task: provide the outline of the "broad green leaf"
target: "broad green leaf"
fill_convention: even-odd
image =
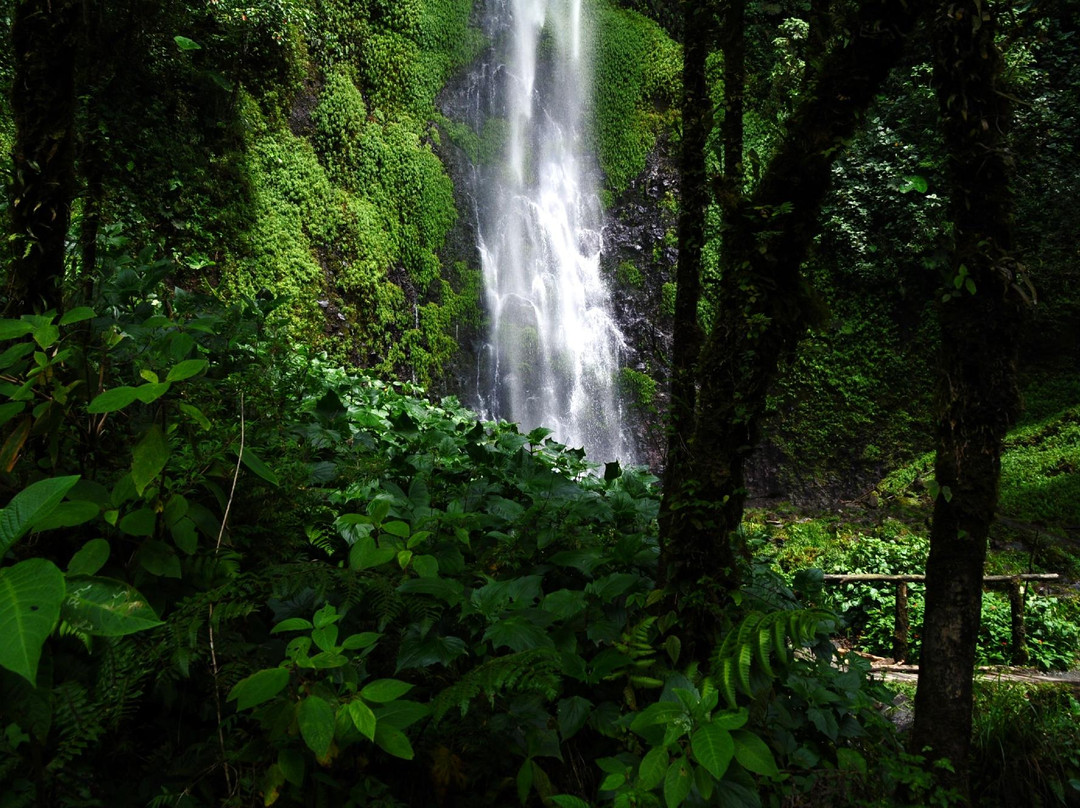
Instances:
[[[25,410],[27,406],[26,402],[9,402],[4,404],[0,405],[0,427]]]
[[[32,328],[32,335],[34,340],[43,350],[48,348],[55,344],[59,339],[60,333],[58,327],[51,323],[47,323]]]
[[[161,383],[147,383],[134,388],[136,398],[146,404],[149,404],[164,395],[170,388],[171,384],[166,381]]]
[[[284,748],[279,751],[277,763],[284,775],[287,781],[297,786],[302,786],[305,774],[305,767],[304,756],[302,752],[294,748]]]
[[[533,762],[531,758],[527,758],[519,769],[516,779],[516,783],[519,800],[521,805],[525,805],[533,785],[534,776],[533,767]],[[603,783],[600,790],[604,790]]]
[[[669,765],[669,756],[666,745],[653,748],[645,755],[640,764],[638,773],[639,785],[642,789],[650,791],[658,786],[663,780]]]
[[[313,630],[311,634],[312,640],[320,650],[327,652],[332,652],[336,650],[339,631],[338,625],[326,625],[328,626],[318,627]]]
[[[379,703],[389,702],[399,698],[412,689],[413,685],[394,679],[379,679],[368,684],[361,691],[361,696],[365,699]]]
[[[349,716],[358,731],[370,740],[374,740],[377,722],[374,714],[368,705],[359,699],[355,699],[346,706]]]
[[[68,575],[93,575],[97,573],[108,559],[110,552],[110,545],[105,539],[97,538],[89,541],[74,555],[68,565]]]
[[[62,605],[61,616],[71,626],[92,635],[112,637],[125,636],[163,624],[156,613],[139,592],[121,581],[99,577],[69,575],[67,581],[67,594]]]
[[[328,753],[334,737],[335,717],[333,709],[322,697],[312,695],[305,698],[300,704],[297,715],[301,735],[306,744],[319,759],[324,759]]]
[[[179,50],[184,51],[200,50],[202,47],[199,43],[187,37],[180,35],[174,35],[174,41]]]
[[[748,717],[748,711],[744,709],[734,711],[725,711],[715,714],[712,718],[712,723],[724,730],[732,730],[741,728],[747,723]]]
[[[399,699],[385,704],[377,705],[373,709],[380,726],[392,727],[399,730],[403,730],[430,714],[432,709],[426,704],[404,699]]]
[[[87,412],[94,414],[115,412],[121,410],[140,398],[136,388],[128,386],[120,386],[106,391],[95,397],[87,407]]]
[[[290,673],[286,668],[277,667],[259,671],[239,681],[230,691],[227,697],[227,701],[237,701],[237,710],[244,710],[262,703],[277,696],[288,684]]]
[[[774,758],[770,750],[763,740],[754,733],[740,728],[730,733],[735,744],[735,758],[744,768],[751,772],[772,778],[779,774]]]
[[[392,727],[379,725],[376,730],[374,739],[376,744],[386,752],[396,757],[407,760],[412,760],[415,755],[408,739],[401,731]]]
[[[198,537],[195,524],[189,517],[183,517],[170,527],[170,532],[174,542],[179,549],[189,555],[194,554],[198,548]]]
[[[553,641],[547,632],[523,615],[515,615],[491,624],[485,632],[482,639],[491,641],[494,648],[507,647],[514,651],[518,652],[543,647],[549,647],[553,645]]]
[[[618,789],[626,783],[627,779],[625,773],[618,773],[608,774],[600,784],[598,788],[601,791],[610,791]]]
[[[180,411],[196,422],[204,429],[208,430],[212,428],[212,424],[202,411],[198,408],[192,405],[180,401],[179,406]]]
[[[155,384],[159,383],[160,379],[156,373],[148,369],[142,369],[138,375],[146,381]]]
[[[342,648],[346,650],[359,650],[370,647],[375,644],[382,634],[374,632],[362,632],[364,633],[354,634],[346,637],[342,644]]]
[[[555,795],[550,798],[552,802],[561,808],[590,808],[589,803],[575,796],[569,795]]]
[[[379,566],[388,562],[395,557],[395,551],[391,548],[381,548],[376,546],[373,536],[361,536],[350,550],[350,568],[355,571],[360,571]]]
[[[0,319],[0,340],[7,340],[14,339],[29,334],[33,330],[33,326],[28,322],[24,320],[4,319]]]
[[[681,704],[672,702],[657,702],[648,706],[637,715],[631,724],[631,730],[637,733],[653,725],[670,723],[676,719],[681,719],[687,714]]]
[[[92,308],[83,306],[74,308],[64,313],[59,321],[59,326],[64,326],[84,321],[94,317],[95,313]]]
[[[412,557],[412,568],[421,578],[434,578],[438,577],[439,567],[439,563],[436,557],[426,554]]]
[[[0,559],[13,544],[35,526],[36,522],[47,517],[79,479],[78,475],[45,479],[31,484],[14,496],[5,508],[0,513]]]
[[[251,448],[244,447],[241,457],[242,463],[251,471],[264,480],[275,486],[279,486],[279,479],[254,452]]]
[[[689,762],[684,758],[679,758],[671,763],[664,777],[663,791],[666,808],[677,808],[688,796],[692,787],[693,780]]]
[[[101,508],[95,503],[84,501],[65,501],[59,503],[44,517],[35,521],[34,527],[35,531],[45,531],[68,527],[72,527],[84,524],[100,514]]]
[[[168,442],[160,426],[155,423],[147,431],[140,442],[134,447],[131,474],[137,493],[141,496],[146,488],[161,472],[164,468],[169,456],[169,447]]]
[[[166,377],[166,382],[174,382],[188,379],[200,373],[208,367],[209,363],[206,359],[187,359],[178,363],[169,370]]]
[[[276,624],[269,633],[274,634],[286,631],[309,630],[313,628],[313,624],[309,621],[303,618],[288,618]]]
[[[155,530],[157,515],[152,508],[140,508],[124,516],[120,521],[118,526],[121,531],[132,536],[148,537],[153,535]]]
[[[180,579],[182,576],[182,570],[179,559],[172,547],[160,541],[151,540],[143,542],[137,554],[137,560],[143,568],[155,576]]]
[[[576,734],[585,724],[594,706],[592,702],[580,696],[575,696],[558,701],[557,717],[560,736],[564,742]]]
[[[57,623],[66,588],[63,573],[52,562],[39,558],[32,558],[0,571],[0,665],[26,679],[32,686],[36,685],[37,668],[44,643]]]
[[[453,606],[461,602],[463,596],[464,586],[458,580],[437,577],[435,578],[416,578],[404,580],[398,587],[397,591],[403,594],[407,593],[426,594],[443,600]]]
[[[913,191],[920,193],[926,193],[928,189],[928,182],[925,177],[918,175],[903,176],[904,183],[899,188],[900,193],[907,193]]]
[[[382,525],[381,529],[385,532],[401,538],[408,538],[410,534],[411,530],[409,525],[402,521],[391,521]]]
[[[850,748],[842,747],[837,749],[837,761],[839,769],[847,771],[855,771],[865,775],[867,772],[867,764],[864,756],[856,750]]]
[[[722,778],[727,769],[734,754],[734,742],[728,731],[712,723],[703,725],[696,730],[691,737],[691,748],[697,762],[703,766],[718,780]]]

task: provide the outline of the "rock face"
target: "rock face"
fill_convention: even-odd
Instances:
[[[666,444],[662,421],[667,405],[668,373],[672,341],[671,305],[677,257],[676,240],[678,185],[679,176],[669,140],[661,138],[647,158],[646,168],[606,212],[600,265],[611,288],[615,319],[626,340],[626,350],[622,358],[624,394],[632,427],[638,436],[640,460],[656,472],[661,471]],[[665,284],[667,288],[669,305],[665,307]],[[643,377],[650,379],[655,383],[650,386]]]

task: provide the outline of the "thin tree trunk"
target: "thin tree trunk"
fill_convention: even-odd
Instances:
[[[744,462],[758,442],[768,389],[775,378],[780,360],[793,349],[815,317],[816,307],[800,269],[818,225],[820,208],[830,181],[830,170],[845,141],[852,134],[891,68],[898,60],[923,3],[882,0],[861,5],[850,41],[830,54],[810,93],[789,122],[788,133],[751,197],[737,204],[724,235],[723,271],[713,329],[704,346],[698,366],[698,393],[694,433],[680,472],[682,487],[665,492],[662,538],[668,583],[680,600],[683,635],[699,638],[704,646],[717,625],[715,612],[741,580],[736,559],[745,553],[737,532],[745,504]]]
[[[713,121],[713,112],[706,76],[706,62],[715,26],[711,4],[683,0],[684,28],[683,96],[680,165],[680,213],[678,225],[678,257],[674,319],[670,403],[668,415],[668,447],[664,477],[664,502],[660,516],[661,534],[670,536],[671,505],[685,485],[685,472],[688,468],[687,438],[692,434],[697,390],[696,365],[703,338],[698,316],[701,285],[700,279],[707,207],[710,202],[706,171],[706,148]]]
[[[6,311],[9,315],[60,308],[66,244],[71,204],[75,188],[74,138],[76,101],[75,90],[75,39],[80,17],[78,0],[23,0],[16,4],[12,33],[15,62],[12,97],[15,127],[12,223],[16,250],[8,280]]]
[[[929,747],[934,757],[948,757],[956,772],[940,771],[943,783],[966,793],[972,714],[972,681],[981,608],[983,570],[989,529],[997,505],[1002,442],[1020,407],[1015,368],[1023,299],[1018,290],[1020,268],[1012,254],[1008,156],[1003,137],[1010,118],[1006,102],[994,85],[1002,63],[994,42],[994,23],[986,0],[951,0],[937,9],[934,22],[935,80],[949,160],[954,247],[947,296],[940,309],[941,342],[935,475],[941,490],[935,502],[926,575],[926,601],[913,744],[915,752]]]

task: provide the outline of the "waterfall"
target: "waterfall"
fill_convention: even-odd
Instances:
[[[597,191],[595,160],[587,153],[585,119],[592,82],[588,46],[582,21],[582,0],[500,0],[488,14],[488,32],[505,58],[484,70],[487,97],[484,106],[501,120],[505,132],[500,159],[481,169],[478,190],[478,231],[490,329],[479,381],[485,408],[493,417],[519,422],[524,432],[543,425],[552,429],[556,439],[572,447],[584,447],[591,460],[633,462],[633,444],[623,428],[618,390],[619,356],[624,340],[612,317],[609,292],[600,273],[603,214]]]

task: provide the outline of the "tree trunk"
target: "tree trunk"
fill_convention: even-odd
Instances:
[[[15,127],[13,154],[14,173],[12,213],[15,252],[7,286],[6,314],[11,315],[60,308],[66,244],[71,204],[75,188],[75,56],[80,4],[75,0],[22,0],[16,4],[12,33],[15,62],[12,97]]]
[[[817,314],[813,298],[799,270],[818,226],[819,211],[830,181],[830,168],[901,53],[921,7],[921,2],[898,3],[887,0],[862,4],[849,41],[829,55],[810,92],[790,120],[787,135],[751,197],[736,204],[724,233],[723,267],[713,328],[701,352],[696,375],[699,385],[692,438],[679,457],[678,486],[665,489],[661,540],[667,581],[680,608],[684,636],[697,638],[705,647],[716,626],[716,611],[741,580],[736,559],[745,554],[737,532],[745,504],[744,461],[758,442],[767,393],[783,356],[791,352]],[[684,202],[683,215],[694,214]]]
[[[935,80],[949,162],[954,243],[951,277],[939,314],[941,337],[935,474],[940,490],[935,502],[926,575],[926,602],[912,747],[951,760],[955,772],[940,771],[943,783],[966,794],[972,714],[972,680],[981,607],[982,581],[988,534],[997,503],[1002,442],[1019,409],[1016,375],[1017,344],[1023,304],[1017,286],[1021,270],[1012,254],[1010,226],[1009,158],[1003,141],[1009,115],[1005,100],[994,85],[1002,61],[994,43],[994,22],[985,0],[960,0],[939,6],[934,22]]]

